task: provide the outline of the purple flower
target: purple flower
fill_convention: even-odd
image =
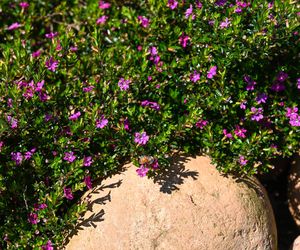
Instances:
[[[70,49],[70,51],[75,52],[79,49],[78,48],[77,46],[71,46]]]
[[[193,20],[195,19],[195,15],[193,13],[193,7],[191,3],[189,7],[186,11],[185,14],[185,18],[187,19],[191,16],[192,16],[192,20]]]
[[[32,224],[37,224],[38,222],[38,215],[35,213],[30,213],[28,216],[28,221]]]
[[[43,88],[45,82],[43,79],[41,82],[37,82],[35,90],[37,92],[41,92]]]
[[[243,128],[238,125],[236,125],[236,127],[234,131],[235,135],[241,138],[245,138],[246,137],[245,132],[246,134],[247,130]]]
[[[81,116],[81,112],[79,111],[69,116],[69,120],[73,120],[71,121],[76,120]]]
[[[39,209],[42,210],[47,208],[47,204],[43,203],[39,205]]]
[[[109,17],[104,15],[102,16],[101,17],[97,19],[96,24],[100,25],[98,24],[104,24],[107,20],[108,18]]]
[[[17,22],[16,22],[12,24],[6,29],[9,30],[14,30],[22,26]]]
[[[245,166],[247,164],[248,160],[246,160],[244,156],[240,156],[239,158],[239,162],[241,166]]]
[[[199,80],[200,80],[200,73],[199,73],[195,70],[192,74],[191,72],[190,79],[191,81],[195,83],[196,82]]]
[[[259,121],[263,119],[263,117],[264,117],[262,113],[263,113],[263,109],[261,108],[259,108],[251,107],[251,114],[252,112],[251,120]]]
[[[100,128],[101,129],[105,127],[106,125],[107,127],[108,121],[105,117],[106,116],[102,115],[101,118],[96,120],[96,128]]]
[[[280,71],[277,76],[277,82],[278,80],[281,84],[283,82],[288,78],[288,74],[282,71]]]
[[[246,105],[247,103],[248,102],[244,101],[242,102],[241,102],[240,107],[243,111],[244,110],[246,109]]]
[[[94,162],[93,161],[91,156],[84,156],[83,162],[83,166],[87,166],[85,167],[92,166],[90,165]]]
[[[156,56],[158,53],[157,48],[155,46],[151,46],[149,49],[149,52],[151,56]]]
[[[40,92],[39,94],[39,98],[42,102],[46,102],[50,97],[44,92]]]
[[[197,0],[196,3],[196,7],[199,9],[203,8],[202,7],[202,3],[201,2]]]
[[[94,86],[89,86],[87,87],[83,87],[83,91],[86,92],[91,92],[94,88]]]
[[[289,120],[290,125],[298,127],[299,125],[300,127],[300,117],[297,112],[298,112],[298,108],[296,107],[292,107],[294,108],[287,108],[286,117],[290,119]]]
[[[231,133],[227,132],[227,130],[225,129],[223,129],[223,133],[226,138],[232,139],[233,137]]]
[[[287,112],[286,113],[286,117],[290,118],[294,116],[295,115],[297,115],[298,109],[297,107],[288,108],[290,107],[286,108]]]
[[[196,122],[195,126],[198,128],[202,129],[209,123],[207,122],[209,121],[200,119]]]
[[[247,84],[246,89],[247,91],[251,91],[254,90],[256,83],[255,81],[250,78],[250,76],[246,75],[244,76],[244,80]]]
[[[68,199],[68,200],[72,200],[73,198],[73,196],[71,188],[68,188],[64,187],[64,197]]]
[[[208,23],[210,26],[214,26],[215,21],[213,20],[209,20]]]
[[[265,93],[261,93],[257,95],[256,100],[258,104],[265,103],[267,102],[265,101],[269,98],[268,97]]]
[[[145,18],[147,17],[142,16],[138,16],[138,20],[140,23],[142,27],[147,28],[149,25],[149,19]]]
[[[50,121],[53,117],[51,114],[46,113],[44,117],[44,121],[46,122]]]
[[[128,118],[126,118],[123,123],[124,128],[126,131],[130,131],[130,127],[128,126],[130,126]]]
[[[4,147],[4,142],[2,141],[0,141],[0,153],[2,150],[3,145]]]
[[[283,82],[277,81],[271,86],[271,90],[276,92],[280,92],[285,90],[285,84],[284,86]]]
[[[84,181],[88,189],[92,189],[92,185],[91,178],[90,176],[85,176],[84,179]]]
[[[45,33],[45,37],[49,39],[52,39],[58,35],[58,32],[51,32],[46,34]]]
[[[291,120],[289,122],[291,126],[299,127],[300,125],[300,117],[298,114],[296,115],[289,119]]]
[[[141,165],[140,168],[136,169],[136,173],[137,171],[138,176],[143,177],[145,177],[147,174],[149,170],[148,168],[144,167],[144,165]]]
[[[7,114],[7,118],[6,116],[8,123],[9,123],[11,128],[14,129],[16,129],[18,126],[18,120],[8,115]]]
[[[118,86],[119,86],[121,90],[125,90],[125,91],[129,89],[129,85],[131,82],[131,80],[125,80],[124,78],[120,78],[119,83],[118,81]]]
[[[274,4],[273,0],[272,2],[270,2],[268,3],[268,7],[269,9],[273,8]]]
[[[300,89],[300,78],[298,78],[297,81],[297,88]]]
[[[172,10],[174,10],[176,7],[177,9],[178,3],[176,0],[168,0],[168,2],[167,6]]]
[[[65,152],[63,160],[64,159],[66,161],[68,161],[70,163],[74,162],[76,158],[76,155],[75,157],[74,152],[70,151],[72,152]]]
[[[49,239],[47,243],[47,244],[42,246],[42,250],[54,250],[53,245],[52,247],[52,243]]]
[[[29,3],[25,2],[20,2],[19,5],[22,9],[25,9],[29,7]]]
[[[225,21],[221,22],[220,27],[221,29],[226,28],[230,25],[231,22],[227,19],[229,18],[226,18]]]
[[[102,9],[107,9],[111,7],[111,4],[103,1],[99,1],[99,8]]]
[[[208,79],[212,79],[216,74],[217,66],[212,66],[209,71],[208,70],[207,77]]]
[[[216,1],[215,5],[218,6],[222,6],[226,4],[227,0],[219,0],[217,1]]]
[[[45,67],[46,65],[47,69],[53,72],[55,72],[55,71],[58,66],[58,61],[56,61],[52,58],[54,57],[50,57],[50,59],[48,59],[45,63]]]
[[[186,35],[185,35],[184,31],[180,37],[179,38],[179,42],[180,44],[184,49],[187,45],[187,43],[190,39],[190,37]]]
[[[148,142],[149,138],[149,137],[146,133],[146,132],[141,133],[137,132],[133,135],[135,135],[134,142],[138,144],[139,145],[144,145]]]
[[[160,108],[159,104],[155,102],[151,102],[147,100],[145,100],[141,102],[141,106],[144,107],[148,106],[149,107],[152,109],[156,110],[157,111],[161,110],[160,109]]]
[[[39,57],[41,55],[41,51],[39,50],[36,51],[32,53],[32,57],[35,58]]]
[[[29,160],[35,152],[36,150],[36,148],[34,148],[29,151],[25,152],[24,156],[25,160]]]
[[[16,165],[20,165],[21,164],[23,160],[23,157],[22,153],[18,152],[11,152],[11,158],[14,162],[15,160]]]

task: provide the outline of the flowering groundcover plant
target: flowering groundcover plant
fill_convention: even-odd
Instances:
[[[2,0],[0,4],[0,235],[0,249],[52,249],[61,247],[70,231],[87,206],[87,202],[80,203],[79,199],[83,192],[92,188],[94,179],[105,176],[127,161],[132,161],[138,166],[137,173],[141,177],[154,175],[168,165],[168,157],[175,149],[192,153],[207,152],[220,171],[250,175],[269,170],[271,160],[277,157],[287,157],[299,150],[300,130],[299,98],[300,84],[298,69],[299,56],[299,15],[295,1],[254,1],[174,0],[106,1],[86,0],[22,1]]]

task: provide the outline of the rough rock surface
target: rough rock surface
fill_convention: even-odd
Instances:
[[[298,156],[293,160],[290,173],[288,179],[288,201],[289,209],[291,213],[294,220],[300,229],[300,156]]]
[[[277,249],[277,238],[275,221],[270,203],[263,187],[253,178],[237,179],[220,175],[207,157],[187,158],[180,156],[175,162],[170,169],[155,179],[155,183],[150,179],[138,177],[135,171],[136,167],[129,165],[124,166],[124,170],[110,178],[104,180],[91,194],[92,199],[91,210],[85,214],[85,220],[79,223],[66,248],[70,250],[82,249],[87,250],[116,250],[137,249],[146,250],[150,249],[169,250],[193,249],[202,250],[222,250],[226,249],[235,250],[270,250]]]
[[[294,242],[291,248],[289,249],[294,250],[300,250],[300,236],[298,236],[294,241]]]

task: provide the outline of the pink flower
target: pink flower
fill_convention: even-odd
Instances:
[[[52,58],[54,57],[50,57],[50,59],[45,62],[45,67],[46,65],[47,69],[53,72],[55,72],[55,71],[58,66],[58,61],[56,61]]]
[[[0,141],[0,153],[2,150],[3,145],[4,147],[4,142],[2,141]]]
[[[14,129],[16,129],[18,126],[18,120],[8,115],[7,114],[7,118],[6,116],[8,123],[9,123],[11,128]]]
[[[111,4],[103,1],[99,1],[99,8],[102,9],[107,9],[111,7]]]
[[[49,239],[47,243],[47,244],[42,246],[42,250],[54,250],[53,245],[52,247],[52,243]]]
[[[36,151],[36,148],[34,148],[29,151],[25,152],[24,156],[25,160],[29,160]]]
[[[145,100],[141,102],[141,106],[144,107],[148,106],[149,107],[152,109],[156,110],[157,111],[161,110],[160,109],[160,108],[159,104],[155,102],[151,102],[147,100]]]
[[[16,165],[20,165],[21,164],[23,160],[23,157],[22,153],[18,152],[11,152],[11,158],[14,162],[15,160]]]
[[[144,165],[141,165],[140,168],[136,169],[137,174],[141,177],[145,177],[147,174],[149,170],[148,168],[144,167]]]
[[[9,30],[14,30],[22,26],[17,22],[16,22],[12,24],[6,29]]]
[[[139,145],[143,145],[147,144],[148,140],[149,142],[149,137],[146,133],[146,132],[141,133],[137,132],[135,134],[134,142],[138,144]]]
[[[209,71],[208,70],[207,77],[208,79],[212,79],[216,74],[217,66],[212,66]]]
[[[251,120],[259,121],[263,119],[264,117],[262,113],[263,113],[263,110],[264,109],[260,108],[251,107],[251,114],[252,112]]]
[[[118,81],[118,86],[119,86],[121,90],[125,90],[125,91],[129,89],[129,85],[131,82],[131,80],[125,80],[124,78],[120,78],[119,83]]]
[[[142,16],[138,16],[138,20],[140,23],[142,27],[147,28],[149,25],[149,19],[145,18],[147,17]]]
[[[73,196],[71,188],[68,188],[64,187],[64,197],[68,199],[68,200],[72,200],[73,198]]]
[[[209,121],[200,119],[196,122],[195,126],[198,128],[202,129],[209,123],[207,122]]]
[[[88,189],[92,189],[92,185],[91,178],[90,176],[85,176],[84,179],[84,181]]]
[[[125,130],[128,131],[130,131],[130,126],[128,118],[127,117],[124,121],[123,125]]]
[[[222,29],[227,28],[230,24],[231,23],[227,17],[225,20],[226,21],[221,22],[220,27]]]
[[[89,86],[87,87],[83,87],[83,91],[86,92],[91,92],[94,88],[94,86]]]
[[[29,3],[25,2],[20,2],[19,5],[22,9],[25,9],[29,7]]]
[[[32,224],[37,224],[38,222],[38,215],[35,213],[30,213],[28,216],[28,221]]]
[[[68,161],[70,163],[74,162],[76,158],[76,155],[75,157],[74,152],[70,151],[72,152],[65,152],[63,160],[64,159],[66,161]]]
[[[175,0],[168,0],[168,1],[167,8],[168,6],[171,10],[175,10],[173,9],[177,8],[178,4],[179,3]]]
[[[193,7],[191,3],[189,7],[186,11],[185,14],[185,18],[187,19],[191,16],[192,16],[192,20],[196,19],[195,18],[195,14],[193,14]]]
[[[241,166],[245,166],[247,164],[248,160],[246,160],[244,156],[240,156],[239,158],[239,162]]]
[[[70,49],[70,51],[75,52],[79,49],[78,48],[77,46],[71,46]]]
[[[84,156],[83,162],[83,166],[87,166],[85,167],[92,166],[90,165],[94,162],[93,161],[91,156]]]
[[[202,4],[201,2],[197,0],[196,3],[196,7],[199,9],[201,9],[203,5]]]
[[[241,138],[245,138],[246,137],[245,132],[246,134],[247,130],[243,128],[238,125],[236,125],[236,129],[234,131],[235,135]]]
[[[253,80],[249,77],[251,76],[245,75],[244,78],[244,80],[247,84],[246,89],[247,91],[251,91],[254,90],[255,86],[257,83]]]
[[[32,56],[34,58],[38,58],[41,54],[41,52],[42,51],[38,50],[34,52],[33,51]]]
[[[179,42],[180,44],[184,49],[187,45],[187,43],[190,39],[190,37],[186,35],[185,35],[184,31],[180,37],[179,38]]]
[[[242,102],[241,102],[240,107],[243,111],[244,110],[246,109],[246,105],[247,103],[248,102],[244,101]]]
[[[297,88],[300,89],[300,78],[298,78],[297,81]]]
[[[231,133],[227,132],[227,130],[225,129],[223,129],[223,133],[226,138],[232,139],[233,137]]]
[[[104,24],[107,20],[108,18],[109,17],[104,15],[102,16],[101,17],[97,19],[96,24],[100,25],[98,24]]]
[[[192,74],[191,72],[190,79],[191,81],[195,83],[196,82],[200,80],[200,73],[199,73],[195,70]]]
[[[69,116],[69,120],[76,120],[81,116],[81,112],[79,111]]]
[[[46,34],[45,33],[45,37],[49,39],[52,39],[58,35],[58,32],[51,32]]]
[[[96,120],[96,128],[100,128],[101,129],[105,127],[106,125],[107,127],[108,121],[105,117],[106,116],[102,115],[101,118]]]

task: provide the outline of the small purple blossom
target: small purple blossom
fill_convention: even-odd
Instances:
[[[41,50],[38,50],[34,52],[33,51],[32,56],[34,58],[38,58],[41,54]]]
[[[107,9],[111,7],[111,4],[103,1],[99,1],[99,8],[102,9]]]
[[[25,160],[29,160],[36,151],[36,148],[34,148],[29,151],[25,152],[24,156]]]
[[[180,37],[179,36],[179,41],[180,45],[184,48],[186,47],[188,42],[190,39],[190,37],[186,35],[185,35],[184,31]]]
[[[37,224],[38,222],[38,215],[35,213],[30,213],[28,216],[28,221],[32,224]]]
[[[300,78],[298,78],[297,81],[297,88],[300,89]]]
[[[68,200],[72,200],[73,198],[73,196],[71,188],[68,188],[64,187],[64,197],[68,199]]]
[[[207,122],[209,121],[200,119],[196,122],[195,126],[200,129],[202,129],[209,123]]]
[[[149,19],[145,18],[147,17],[142,16],[138,16],[138,20],[140,23],[142,27],[147,28],[149,25]]]
[[[42,250],[54,250],[53,245],[52,247],[52,242],[49,240],[48,240],[46,245],[44,245],[42,246]]]
[[[22,9],[25,9],[29,7],[29,3],[25,2],[20,2],[19,5]]]
[[[218,6],[222,6],[226,4],[227,0],[219,0],[217,1],[216,1],[215,5]]]
[[[54,57],[50,57],[50,59],[48,59],[45,63],[45,67],[46,65],[47,69],[53,72],[55,72],[55,71],[58,66],[58,61],[56,61],[52,58]]]
[[[12,129],[16,129],[18,126],[18,120],[14,118],[9,115],[6,116],[6,117],[9,124]]]
[[[195,70],[192,74],[191,72],[190,79],[191,81],[195,83],[196,82],[200,80],[200,73],[199,73]]]
[[[9,30],[14,30],[22,26],[17,22],[16,22],[12,24],[6,29]]]
[[[185,18],[188,19],[191,15],[193,21],[195,18],[195,14],[193,14],[193,6],[191,3],[189,7],[186,11],[185,14]]]
[[[251,107],[251,112],[252,114],[251,119],[252,121],[256,120],[254,121],[259,121],[263,119],[264,118],[263,114],[263,110],[264,109],[260,108]]]
[[[84,181],[88,189],[92,189],[92,185],[91,178],[90,176],[85,176],[84,179]]]
[[[277,81],[282,83],[283,82],[288,78],[288,74],[282,71],[281,70],[278,74],[276,80],[277,78]]]
[[[131,80],[125,80],[124,78],[120,78],[119,83],[118,81],[118,85],[122,91],[125,91],[129,89],[129,85],[131,82]]]
[[[143,145],[147,144],[148,140],[149,142],[149,136],[145,133],[147,132],[143,132],[141,133],[137,132],[133,135],[135,136],[134,141],[136,143],[139,145]]]
[[[4,142],[2,141],[0,141],[0,153],[2,150],[3,145],[4,147]]]
[[[79,111],[69,116],[69,120],[73,121],[78,119],[81,115],[81,112]]]
[[[66,161],[68,161],[70,163],[74,162],[76,158],[76,155],[75,157],[74,152],[70,151],[72,152],[65,152],[63,160],[64,159]]]
[[[58,32],[51,32],[46,34],[45,33],[45,37],[49,39],[52,39],[58,35]]]
[[[210,79],[211,79],[216,75],[217,67],[218,66],[212,66],[209,70],[207,74],[207,78]]]
[[[221,22],[220,27],[222,29],[227,28],[230,24],[231,23],[227,17],[225,20],[226,21]]]
[[[23,156],[21,152],[11,152],[11,158],[14,162],[15,160],[16,165],[20,165],[21,164],[23,160]]]
[[[83,161],[83,166],[87,166],[85,167],[92,166],[90,165],[94,162],[93,161],[91,156],[84,156]]]
[[[108,118],[107,120],[103,114],[101,117],[101,118],[96,120],[96,128],[100,128],[101,129],[105,127],[106,125],[107,127],[108,122]]]
[[[244,78],[244,80],[247,84],[246,89],[247,91],[251,91],[254,90],[255,86],[257,83],[253,80],[249,77],[251,76],[245,75]]]
[[[226,138],[232,139],[233,137],[231,133],[227,132],[227,130],[225,129],[223,129],[223,133]]]
[[[285,110],[287,110],[286,115],[287,118],[289,118],[289,122],[291,126],[299,127],[300,125],[300,117],[298,113],[296,112],[298,112],[298,108],[296,107],[289,108],[289,107]]]
[[[283,82],[277,81],[271,86],[271,90],[277,92],[281,92],[285,90],[285,84],[284,86]]]
[[[245,166],[247,164],[248,160],[247,159],[246,160],[244,156],[240,156],[239,158],[239,162],[241,166]]]
[[[196,3],[196,7],[199,9],[201,9],[203,6],[201,2],[197,0]]]
[[[158,53],[157,48],[155,46],[151,46],[149,49],[149,52],[151,56],[156,56]]]
[[[236,127],[234,131],[234,134],[239,137],[241,138],[245,138],[247,136],[244,134],[248,131],[244,128],[243,128],[238,125],[236,125]]]
[[[242,102],[241,102],[240,107],[243,111],[244,110],[246,109],[246,105],[247,103],[248,102],[244,101]]]
[[[96,23],[97,25],[102,24],[103,24],[107,21],[108,17],[109,16],[104,15],[102,16],[101,17],[97,19]]]
[[[126,118],[123,123],[124,128],[126,131],[130,131],[130,126],[128,118]]]
[[[149,107],[152,109],[156,110],[157,111],[161,110],[160,109],[160,105],[159,104],[155,102],[151,102],[147,100],[145,100],[141,102],[141,106],[144,107],[148,106]]]
[[[178,1],[174,0],[168,0],[168,2],[167,6],[172,10],[175,10],[173,9],[177,8],[178,4]]]
[[[259,104],[263,103],[267,103],[266,102],[268,98],[267,94],[263,93],[259,93],[261,94],[258,94],[256,98],[256,102]]]
[[[143,165],[141,165],[140,168],[136,169],[136,171],[138,175],[138,176],[143,177],[145,177],[147,174],[149,170],[148,168],[147,168]]]
[[[92,86],[84,87],[83,88],[83,92],[87,92],[85,93],[90,92],[94,89],[94,86],[90,85]]]

